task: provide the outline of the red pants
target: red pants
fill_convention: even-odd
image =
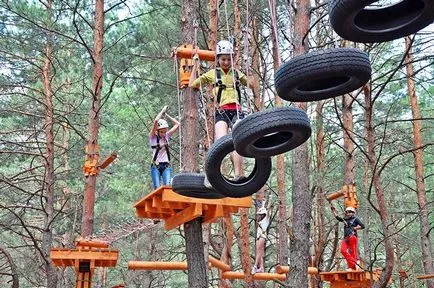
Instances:
[[[357,247],[358,241],[357,237],[354,235],[350,235],[352,236],[346,237],[342,240],[341,247],[341,252],[344,258],[346,259],[348,267],[355,270],[356,268],[356,263],[358,259]]]

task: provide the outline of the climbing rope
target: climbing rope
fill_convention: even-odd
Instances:
[[[206,98],[203,94],[202,85],[201,81],[199,81],[200,101],[204,112],[205,124],[205,129],[207,140],[207,144],[209,148],[211,145],[211,139],[210,139],[208,123],[207,119]],[[193,22],[194,33],[193,46],[195,50],[197,46],[197,33],[199,26],[198,21],[195,19]],[[198,72],[198,77],[199,79],[201,75],[200,72],[200,65],[198,65],[197,74]],[[193,59],[193,61],[198,61],[200,64],[200,59]],[[192,53],[193,57],[196,53]]]
[[[250,23],[249,12],[249,2],[250,1],[246,0],[246,24],[244,28],[242,29],[243,35],[243,60],[245,72],[247,77],[250,75],[250,71],[249,67],[250,67],[248,59],[249,48],[248,29]],[[243,91],[245,96],[245,100],[246,100],[249,113],[253,112],[250,101],[247,96],[246,90],[243,86]]]
[[[227,4],[226,0],[223,0],[224,6],[225,18],[226,22],[227,38],[230,39],[231,39],[230,32],[229,34],[230,29],[229,28],[229,24],[227,8]],[[234,54],[235,53],[230,54],[231,61],[232,77],[232,83],[234,90],[235,88],[236,83],[235,76],[234,57],[233,58]],[[237,106],[236,108],[237,116],[237,120],[240,120],[239,110]],[[234,41],[232,41],[233,48],[235,48]],[[241,103],[238,103],[240,107],[241,110]],[[231,51],[234,52],[236,51]]]
[[[179,86],[179,77],[178,73],[179,69],[178,64],[177,54],[175,53],[174,63],[175,67],[176,80],[177,86],[176,84],[177,90],[178,112],[178,119],[181,123],[181,92]],[[181,133],[182,127],[179,127],[178,131],[179,139],[179,169],[181,172],[182,166],[182,150]]]

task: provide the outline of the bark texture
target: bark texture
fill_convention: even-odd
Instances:
[[[104,0],[96,0],[95,3],[94,30],[94,46],[92,52],[93,69],[92,70],[92,86],[90,106],[88,120],[88,147],[95,147],[98,143],[98,139],[100,124],[100,117],[101,99],[103,80],[103,57],[104,35]],[[82,236],[87,237],[91,236],[93,232],[95,196],[96,190],[96,179],[97,175],[90,175],[85,177],[85,181],[83,205],[83,212],[81,232]]]
[[[310,221],[311,211],[311,198],[309,180],[309,158],[307,142],[292,151],[292,191],[293,215],[292,232],[293,236],[290,247],[290,258],[289,271],[286,282],[287,287],[296,288],[303,288],[308,287],[307,269],[309,265]],[[306,40],[310,22],[310,0],[296,0],[294,4],[295,11],[294,24],[294,55],[299,55],[308,52],[308,44]],[[297,107],[306,110],[308,106],[304,103],[296,103]]]
[[[419,209],[420,233],[423,262],[423,266],[425,274],[434,274],[432,247],[429,235],[430,230],[429,213],[427,205],[428,204],[425,187],[424,179],[424,170],[423,151],[421,148],[423,145],[421,116],[415,87],[413,61],[413,55],[411,47],[411,41],[409,37],[405,38],[407,55],[406,60],[407,85],[413,119],[412,123],[413,127],[413,144],[415,151],[413,152],[415,165],[415,173],[417,198]],[[434,279],[427,279],[426,282],[428,288],[434,288]]]

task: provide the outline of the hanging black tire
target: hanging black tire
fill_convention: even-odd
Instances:
[[[255,159],[255,164],[251,173],[244,179],[236,181],[233,181],[224,177],[221,172],[221,165],[224,158],[232,152],[234,151],[234,146],[231,133],[216,140],[209,150],[206,157],[205,164],[205,170],[209,183],[220,193],[229,197],[238,198],[249,196],[255,193],[265,185],[271,173],[272,164],[271,162],[271,158],[261,158]]]
[[[379,0],[329,0],[329,16],[331,24],[336,33],[346,40],[365,43],[383,42],[392,40],[413,34],[434,22],[434,2],[431,0],[404,0],[394,4],[376,9],[365,9],[369,5],[374,4]]]
[[[369,58],[367,54],[359,49],[351,48],[333,48],[320,50],[297,56],[293,58],[279,67],[275,74],[275,85],[277,93],[280,97],[286,100],[296,102],[302,102],[315,101],[338,96],[346,94],[359,88],[369,81],[371,77],[371,66]]]
[[[305,111],[294,107],[279,107],[265,110],[251,114],[237,123],[232,132],[235,149],[241,155],[247,157],[268,157],[280,154],[294,149],[308,140],[311,134],[311,128],[310,121]]]
[[[215,199],[224,198],[225,196],[219,193],[213,188],[208,188],[204,185],[204,181],[205,177],[203,174],[193,173],[179,173],[173,177],[172,184],[172,190],[176,193],[184,196],[196,198],[209,199]]]

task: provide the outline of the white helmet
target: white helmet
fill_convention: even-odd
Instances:
[[[267,213],[267,209],[264,207],[260,207],[262,208],[259,208],[256,214],[266,214]]]
[[[345,211],[350,211],[354,213],[356,213],[356,209],[352,207],[346,207]]]
[[[226,40],[222,40],[217,43],[216,51],[216,55],[229,54],[233,54],[233,47],[232,43]]]
[[[169,126],[166,120],[162,119],[159,119],[158,121],[158,125],[157,129],[159,130],[160,129],[168,128]]]

